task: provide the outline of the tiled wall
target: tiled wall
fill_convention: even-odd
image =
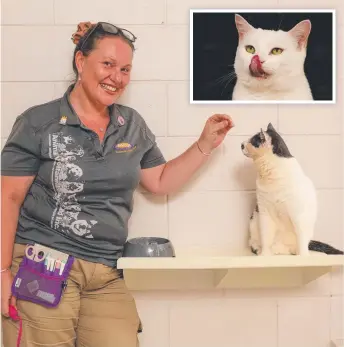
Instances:
[[[141,235],[167,236],[172,240],[179,254],[190,252],[214,255],[229,255],[244,247],[248,220],[253,202],[254,173],[250,164],[241,154],[239,143],[271,121],[284,136],[293,153],[317,186],[320,209],[316,230],[316,238],[344,248],[343,233],[343,76],[342,61],[344,4],[342,0],[263,0],[259,2],[260,8],[308,8],[310,3],[316,8],[337,8],[337,90],[337,104],[313,106],[270,105],[252,106],[189,105],[189,8],[216,7],[257,8],[256,0],[129,0],[123,1],[99,0],[95,3],[89,0],[2,0],[2,116],[1,139],[5,141],[16,116],[30,106],[61,96],[72,77],[71,62],[73,47],[70,37],[79,21],[110,21],[133,31],[139,38],[134,60],[133,81],[121,101],[137,109],[144,117],[154,132],[167,159],[173,158],[187,148],[199,135],[207,117],[216,112],[224,112],[233,116],[236,126],[206,166],[176,196],[158,197],[137,191],[135,198],[135,211],[130,222],[130,237]],[[339,272],[327,275],[304,288],[292,290],[225,290],[201,292],[134,292],[145,332],[140,336],[142,347],[328,347],[331,338],[344,338],[343,323],[343,278]],[[247,173],[242,176],[243,165]]]

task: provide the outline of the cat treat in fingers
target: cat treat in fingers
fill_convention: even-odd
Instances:
[[[317,217],[317,197],[316,190],[312,181],[305,173],[298,160],[294,157],[280,134],[274,128],[270,122],[266,130],[262,129],[246,141],[241,144],[241,149],[244,155],[252,160],[257,171],[256,184],[256,206],[251,216],[249,226],[249,246],[254,254],[266,256],[275,255],[308,255],[310,250],[330,254],[342,254],[344,252],[322,242],[313,240],[314,236],[314,230]]]

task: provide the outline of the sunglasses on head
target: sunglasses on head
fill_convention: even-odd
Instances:
[[[80,48],[80,50],[81,50],[88,39],[91,35],[96,29],[100,28],[105,32],[109,34],[117,35],[121,35],[122,36],[128,40],[133,43],[137,38],[134,34],[127,30],[116,26],[112,24],[104,22],[98,22],[87,34]]]

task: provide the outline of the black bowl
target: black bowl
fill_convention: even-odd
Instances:
[[[168,239],[159,237],[140,237],[136,238],[132,238],[125,243],[123,253],[123,257],[175,257],[175,253],[174,248],[172,244]]]

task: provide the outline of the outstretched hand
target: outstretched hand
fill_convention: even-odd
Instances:
[[[214,149],[220,145],[231,128],[232,129],[234,127],[234,123],[230,116],[223,114],[214,114],[213,116],[209,117],[206,123],[198,141],[199,146],[201,147],[202,151],[209,153]]]

